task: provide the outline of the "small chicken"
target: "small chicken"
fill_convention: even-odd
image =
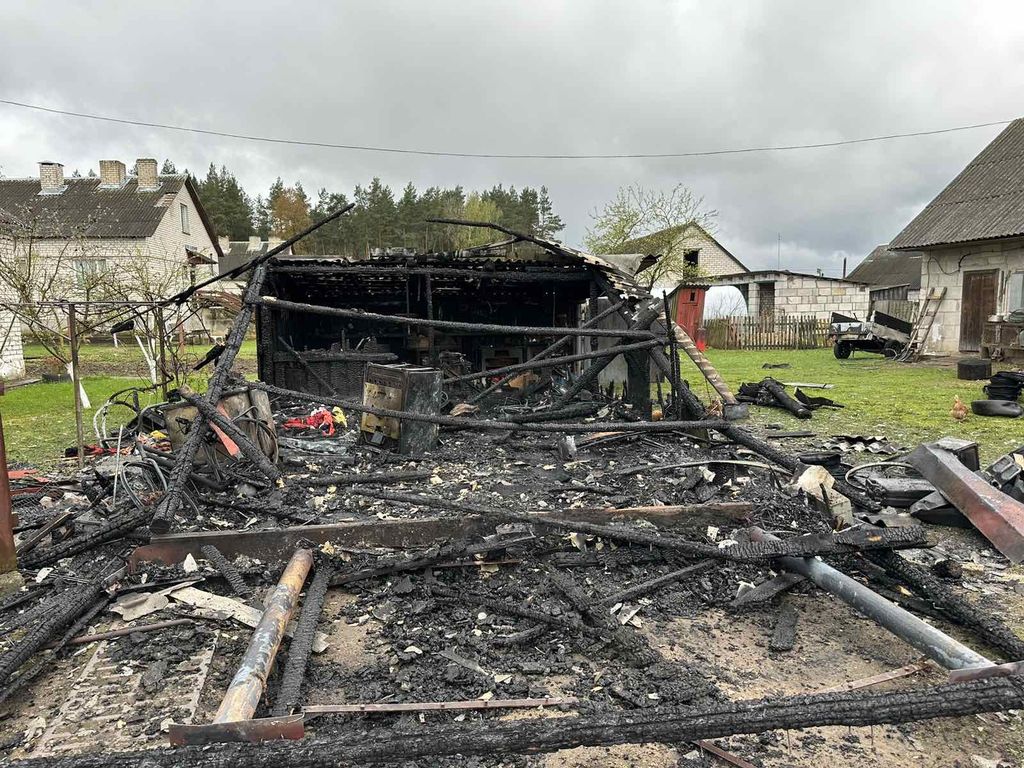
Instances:
[[[955,396],[953,407],[950,412],[951,417],[958,422],[964,421],[968,415],[968,409],[959,396]]]

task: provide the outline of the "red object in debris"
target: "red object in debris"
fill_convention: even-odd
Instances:
[[[333,436],[335,432],[335,423],[333,415],[329,410],[322,408],[303,418],[295,418],[285,421],[281,426],[285,428],[296,429],[314,428],[319,430],[327,436]]]

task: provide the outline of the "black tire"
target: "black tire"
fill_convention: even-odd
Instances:
[[[833,347],[834,358],[842,360],[849,358],[852,352],[852,345],[848,342],[837,342]]]
[[[883,357],[891,359],[897,357],[903,349],[903,344],[896,341],[887,341],[883,347],[882,351]]]
[[[971,403],[971,411],[977,415],[986,416],[992,416],[1012,418],[1017,418],[1024,414],[1024,408],[1019,404],[1015,402],[1006,400],[976,400]]]

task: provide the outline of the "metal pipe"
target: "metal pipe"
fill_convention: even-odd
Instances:
[[[252,636],[239,668],[230,684],[213,722],[218,724],[251,720],[261,698],[287,625],[295,608],[300,593],[313,563],[313,556],[308,549],[297,549],[285,569]]]
[[[834,595],[897,636],[945,668],[951,670],[994,665],[991,661],[874,592],[853,579],[816,558],[779,557],[776,561],[785,569],[803,575],[819,587]],[[747,528],[753,542],[775,541],[779,539],[757,527]]]

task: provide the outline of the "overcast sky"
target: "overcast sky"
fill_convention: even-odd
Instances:
[[[861,1],[683,2],[510,1],[317,3],[285,2],[21,2],[0,3],[0,98],[133,119],[308,141],[484,153],[633,153],[684,152],[839,140],[1004,120],[1024,115],[1024,2]],[[565,242],[579,244],[592,210],[630,182],[665,188],[684,182],[719,212],[717,237],[750,268],[776,267],[780,235],[782,267],[838,275],[845,255],[853,266],[875,245],[889,240],[1001,129],[997,127],[827,149],[660,160],[493,160],[446,158],[283,146],[74,119],[0,105],[0,171],[10,177],[35,175],[37,160],[60,160],[67,170],[96,168],[98,159],[153,156],[202,173],[210,162],[227,165],[251,193],[263,192],[276,177],[345,192],[377,175],[397,190],[410,178],[416,185],[547,185],[566,226]]]

